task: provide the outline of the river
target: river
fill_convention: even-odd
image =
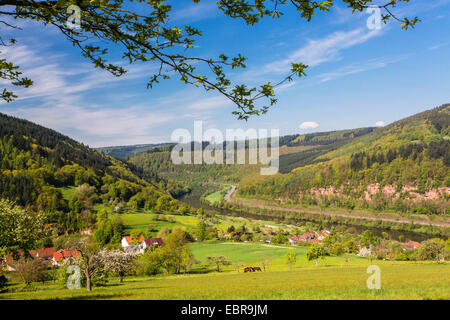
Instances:
[[[373,227],[369,227],[358,225],[354,225],[348,226],[337,222],[335,223],[326,223],[326,227],[329,228],[333,226],[344,226],[353,228],[357,233],[361,233],[369,229],[375,236],[382,237],[384,232],[388,234],[390,239],[404,241],[410,240],[420,242],[434,237],[434,236],[416,232],[396,230]],[[200,201],[200,196],[195,194],[187,194],[179,200],[193,207],[202,208],[205,210],[212,210],[218,212],[222,215],[247,218],[255,220],[260,220],[273,221],[273,217],[259,215],[227,209],[217,208],[210,206]],[[298,218],[298,225],[302,225],[309,220]]]

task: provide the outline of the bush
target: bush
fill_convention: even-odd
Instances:
[[[29,259],[22,257],[13,263],[13,267],[16,273],[27,286],[34,282],[43,281],[49,280],[49,274],[48,272],[49,266],[48,262],[37,259],[32,259],[34,258]]]
[[[136,260],[136,274],[142,276],[156,275],[162,271],[162,257],[159,250],[153,251],[148,251],[143,255]]]
[[[7,285],[8,280],[5,275],[1,274],[3,275],[0,275],[0,292],[2,292]]]

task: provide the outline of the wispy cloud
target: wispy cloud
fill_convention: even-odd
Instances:
[[[344,77],[350,75],[368,71],[371,70],[378,69],[386,67],[391,64],[404,60],[408,58],[407,56],[400,56],[402,57],[388,58],[382,58],[372,59],[366,62],[362,63],[358,63],[352,64],[336,69],[336,70],[320,74],[317,77],[320,83],[329,81]]]
[[[94,70],[93,66],[88,62],[76,63],[68,63],[68,58],[64,55],[43,53],[43,50],[34,49],[24,45],[16,46],[2,48],[1,55],[10,61],[20,66],[20,69],[24,76],[31,78],[34,82],[33,86],[26,89],[22,89],[15,87],[11,89],[19,95],[19,100],[34,98],[45,98],[53,101],[67,98],[67,96],[105,87],[115,83],[119,84],[122,79],[129,79],[143,78],[157,68],[152,66],[131,65],[127,67],[127,74],[119,78],[114,76],[108,72],[103,70]],[[0,81],[0,83],[7,87],[10,85],[5,81]]]
[[[198,3],[193,3],[189,5],[179,9],[175,9],[171,17],[171,22],[182,22],[186,23],[193,22],[205,19],[215,18],[219,13],[217,5],[214,1],[205,1]]]
[[[20,66],[24,75],[29,77],[35,82],[32,87],[25,89],[11,88],[19,95],[19,99],[12,104],[3,104],[2,111],[33,121],[47,127],[60,131],[92,146],[98,146],[114,144],[146,143],[155,142],[156,128],[171,121],[185,116],[151,108],[151,104],[128,104],[119,109],[116,104],[108,106],[98,97],[94,100],[85,101],[87,92],[119,85],[121,81],[144,77],[149,71],[149,67],[131,66],[128,74],[121,78],[116,77],[103,70],[94,70],[88,62],[78,63],[70,63],[67,56],[40,52],[33,48],[21,46],[2,48],[2,55]],[[120,99],[120,91],[113,96],[116,102]],[[8,83],[4,81],[1,84],[7,87]],[[163,141],[168,141],[166,136]],[[130,97],[124,97],[125,101]]]
[[[155,129],[159,126],[167,123],[179,117],[179,115],[169,113],[162,111],[159,112],[151,111],[148,106],[135,106],[122,109],[104,108],[91,108],[69,104],[65,105],[61,104],[53,107],[36,107],[20,108],[15,110],[10,113],[64,133],[70,133],[71,136],[92,146],[96,147],[114,144],[117,145],[126,144],[159,142],[168,140],[167,137],[161,140],[157,139],[158,133]]]
[[[354,30],[345,32],[335,32],[325,38],[309,40],[306,45],[290,54],[287,58],[267,64],[261,68],[261,73],[272,73],[279,74],[286,73],[290,68],[291,62],[302,62],[312,67],[319,65],[326,62],[338,59],[341,51],[356,45],[361,44],[374,37],[381,34],[381,30],[369,30],[365,28],[359,28]]]
[[[186,103],[185,106],[187,109],[196,110],[208,110],[225,107],[233,105],[233,102],[225,97],[221,96],[216,96],[218,97],[214,97],[199,99]]]

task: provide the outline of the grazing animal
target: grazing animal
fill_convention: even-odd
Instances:
[[[244,270],[244,272],[251,272],[262,271],[260,267],[246,267]]]

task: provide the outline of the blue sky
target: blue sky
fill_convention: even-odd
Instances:
[[[247,122],[239,121],[231,114],[235,106],[219,94],[184,85],[176,78],[161,83],[150,90],[146,90],[146,81],[155,67],[149,64],[131,66],[127,75],[118,79],[101,70],[96,69],[53,29],[34,24],[21,24],[23,31],[10,33],[19,41],[14,47],[1,48],[1,55],[20,65],[24,73],[35,81],[33,88],[16,90],[20,97],[16,102],[0,105],[1,112],[27,119],[59,131],[93,147],[164,142],[170,141],[171,132],[178,128],[192,129],[195,120],[204,120],[205,127],[223,130],[227,128],[278,128],[282,134],[304,133],[387,124],[406,116],[450,102],[450,0],[413,0],[410,4],[396,8],[398,15],[419,16],[422,20],[413,31],[403,31],[395,21],[384,26],[381,30],[369,30],[366,25],[368,13],[352,14],[341,5],[333,8],[330,13],[320,14],[309,23],[299,18],[295,11],[290,10],[279,20],[266,19],[251,28],[240,21],[225,17],[217,10],[213,1],[202,0],[199,5],[187,0],[176,0],[172,24],[180,26],[188,24],[203,30],[203,35],[192,54],[203,56],[217,56],[222,53],[231,56],[241,53],[249,59],[245,70],[230,72],[232,80],[238,83],[259,84],[279,81],[289,72],[289,62],[302,61],[312,66],[307,70],[308,76],[280,88],[277,93],[278,103],[265,115],[251,119]]]

